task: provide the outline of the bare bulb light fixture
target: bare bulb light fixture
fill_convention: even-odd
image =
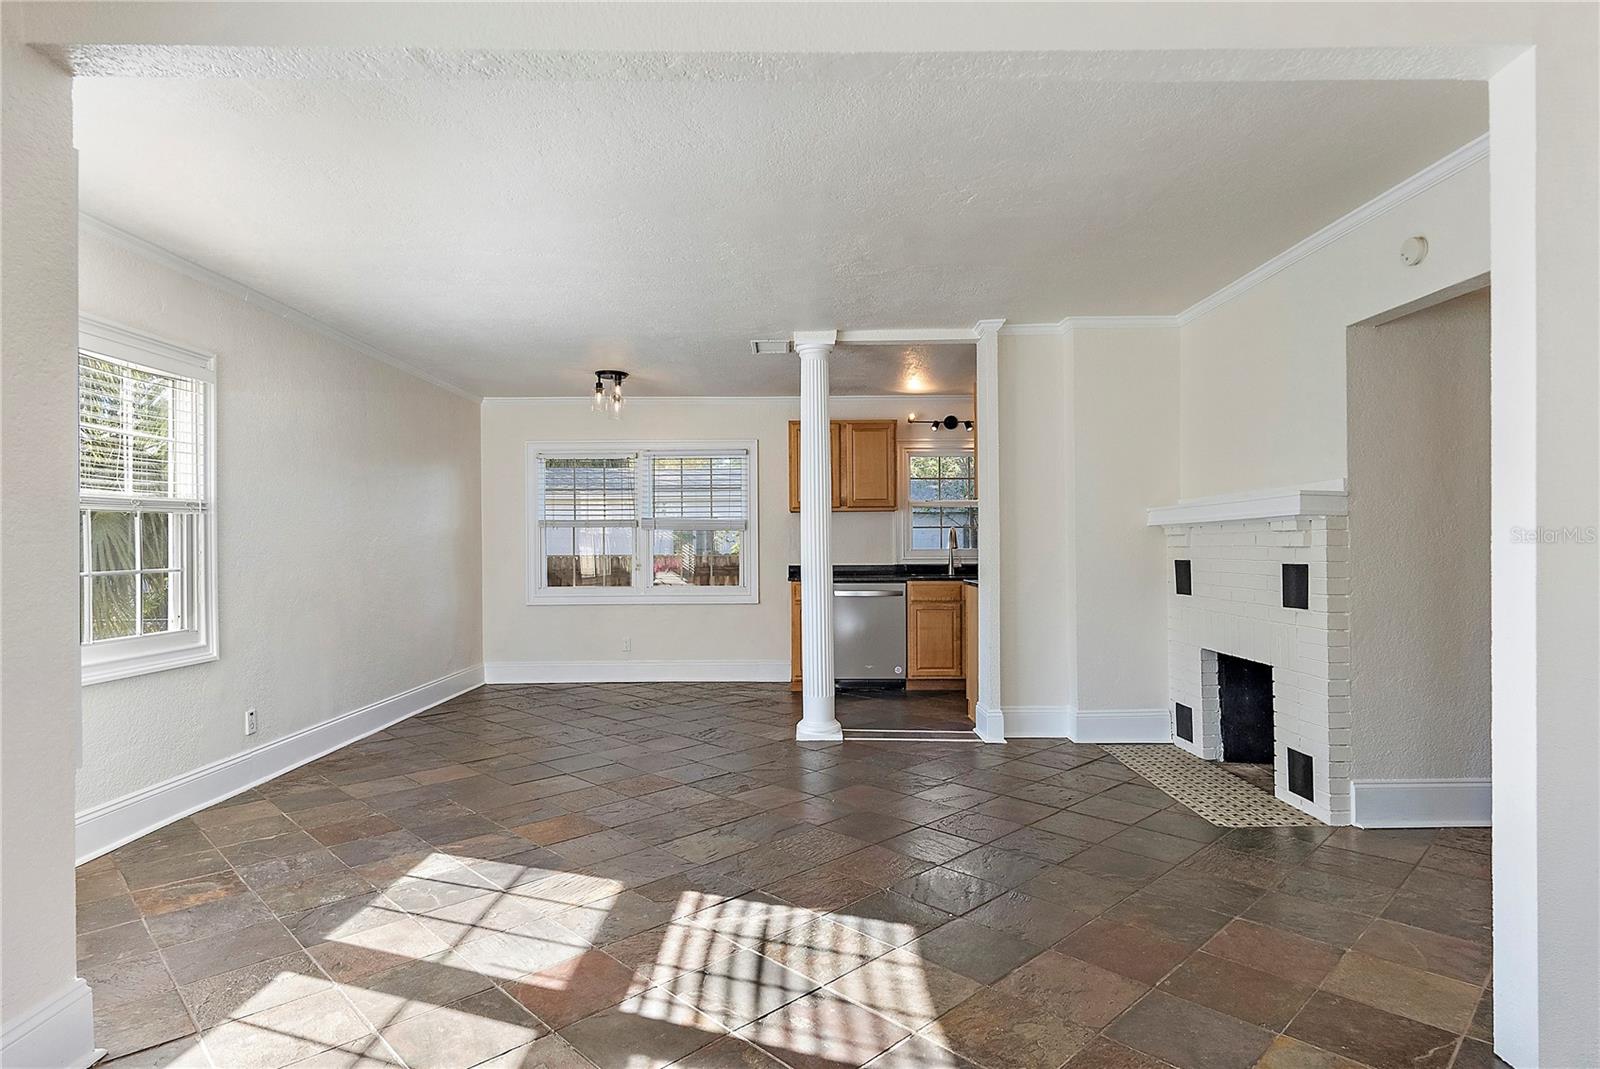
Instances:
[[[592,408],[595,413],[602,413],[612,420],[620,419],[624,402],[622,385],[629,373],[618,370],[597,370],[595,374],[595,379]]]
[[[953,415],[948,415],[940,419],[919,419],[915,412],[908,414],[907,423],[913,425],[925,425],[931,428],[953,430],[959,427],[970,431],[975,423],[971,420],[963,420]]]

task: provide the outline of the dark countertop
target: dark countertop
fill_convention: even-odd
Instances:
[[[973,564],[958,565],[956,574],[951,576],[945,563],[857,565],[835,565],[833,570],[834,582],[898,582],[924,580],[967,581],[977,584],[977,566]],[[792,564],[788,569],[788,581],[794,582],[800,579],[800,567]]]

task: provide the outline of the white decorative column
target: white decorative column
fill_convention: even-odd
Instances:
[[[836,331],[796,333],[795,342],[801,366],[800,441],[800,552],[803,706],[795,738],[800,741],[842,740],[842,730],[834,715],[835,676],[834,672],[832,611],[831,506],[832,496],[828,366]]]
[[[975,721],[976,733],[986,742],[1005,742],[1005,732],[1002,706],[1001,573],[1001,489],[999,335],[1004,319],[986,319],[976,324],[976,426],[978,469],[979,536],[979,628],[978,649],[979,674]]]

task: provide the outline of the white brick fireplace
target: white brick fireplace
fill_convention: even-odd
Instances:
[[[1306,488],[1279,489],[1193,500],[1148,510],[1148,524],[1165,528],[1168,549],[1169,719],[1174,744],[1209,761],[1223,759],[1223,704],[1218,683],[1218,654],[1270,666],[1275,794],[1283,801],[1331,824],[1350,824],[1350,683],[1349,602],[1351,590],[1346,494],[1343,479]],[[1191,739],[1182,738],[1180,706],[1187,707]],[[1295,607],[1298,581],[1304,577],[1304,608]],[[1189,593],[1180,593],[1180,571],[1187,567]]]

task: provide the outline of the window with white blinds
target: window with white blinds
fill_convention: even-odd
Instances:
[[[529,447],[529,601],[756,601],[753,470],[756,443],[632,445],[628,450],[594,446],[574,453],[573,446]]]
[[[211,502],[209,395],[212,375],[211,358],[86,318],[80,325],[79,386],[80,612],[84,682],[93,683],[215,658],[215,638]]]
[[[747,518],[749,463],[745,452],[722,455],[652,455],[647,457],[650,473],[649,525],[705,529],[742,528]]]
[[[550,457],[544,459],[544,522],[564,524],[605,524],[613,522],[632,523],[638,516],[635,486],[635,456],[618,457]]]

